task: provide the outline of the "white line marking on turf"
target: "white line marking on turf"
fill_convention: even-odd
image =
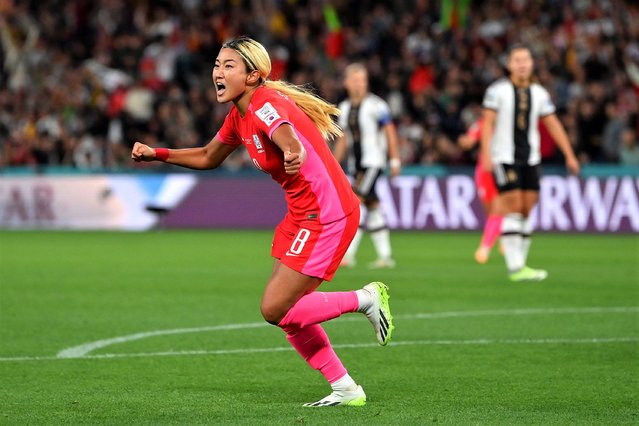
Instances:
[[[529,344],[540,345],[552,345],[565,344],[563,345],[626,343],[639,343],[639,337],[616,337],[614,338],[591,338],[573,339],[565,338],[543,339],[482,339],[460,340],[430,340],[396,341],[391,342],[388,346],[428,346],[477,345],[493,345],[497,344],[512,345],[525,345]],[[143,353],[114,353],[90,355],[74,358],[63,358],[51,356],[47,357],[24,357],[0,358],[0,362],[5,361],[39,361],[73,359],[105,359],[180,356],[209,355],[218,355],[264,353],[282,352],[293,351],[293,347],[258,348],[249,348],[214,350],[174,351]],[[333,347],[337,349],[357,349],[378,347],[378,343],[362,343],[360,344],[334,344]]]
[[[150,337],[178,334],[212,331],[217,331],[254,328],[265,327],[270,324],[263,322],[258,323],[234,324],[215,326],[161,330],[147,332],[143,332],[130,335],[101,340],[96,341],[73,347],[60,351],[57,355],[58,358],[80,358],[85,356],[93,350],[103,348],[115,344],[139,340]]]
[[[225,325],[174,329],[150,331],[95,341],[62,350],[55,356],[46,356],[0,357],[0,361],[32,361],[62,359],[93,358],[109,358],[159,356],[194,355],[217,355],[239,353],[271,352],[293,350],[289,347],[271,348],[254,348],[202,351],[176,351],[152,353],[126,354],[108,354],[90,355],[90,352],[116,344],[139,340],[150,337],[212,331],[220,331],[266,327],[271,326],[263,321],[259,323],[229,324]],[[587,314],[610,313],[626,313],[639,312],[639,307],[587,307],[585,308],[548,308],[497,310],[473,311],[459,311],[397,315],[395,319],[413,320],[418,319],[435,319],[461,317],[492,316],[509,316],[552,314]],[[568,339],[547,339],[497,340],[485,339],[454,341],[440,340],[405,341],[393,341],[392,346],[409,345],[467,345],[490,344],[557,344],[562,343],[571,344],[637,342],[639,338],[631,337],[621,337],[619,338]],[[377,343],[348,345],[332,345],[337,348],[357,348],[376,347]],[[340,318],[340,321],[361,320],[359,317]]]

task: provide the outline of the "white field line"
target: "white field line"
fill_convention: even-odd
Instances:
[[[76,358],[105,358],[151,356],[191,355],[204,354],[213,355],[239,353],[270,352],[286,350],[291,350],[291,347],[275,348],[234,349],[226,350],[162,352],[147,354],[111,354],[89,355],[92,351],[113,345],[158,336],[214,331],[219,331],[258,328],[271,326],[265,322],[255,323],[233,324],[224,325],[149,331],[95,341],[62,350],[55,356],[32,356],[0,358],[0,361],[29,361]],[[639,307],[587,307],[585,308],[550,308],[468,311],[457,311],[433,313],[423,313],[400,315],[396,315],[395,319],[403,320],[436,319],[462,317],[539,315],[571,314],[630,313],[639,311]],[[425,340],[417,341],[393,342],[393,346],[406,345],[419,345],[520,344],[547,344],[566,343],[570,344],[601,343],[632,342],[637,341],[634,337],[608,338],[580,339],[502,340],[487,339],[454,341],[438,340],[429,341]],[[333,345],[337,348],[361,348],[377,346],[376,344],[346,345]],[[346,321],[359,320],[359,317],[344,317],[339,321]]]
[[[389,347],[404,346],[443,346],[466,345],[567,345],[609,344],[622,343],[639,343],[639,337],[592,338],[575,339],[565,338],[541,339],[482,339],[460,340],[420,340],[394,341],[389,343]],[[0,362],[17,361],[41,361],[79,359],[85,360],[98,359],[133,358],[206,355],[218,355],[264,353],[293,351],[293,347],[258,348],[249,348],[214,350],[171,351],[140,353],[117,353],[88,355],[77,358],[61,358],[56,356],[40,357],[18,357],[0,358]],[[378,347],[378,343],[363,343],[361,344],[337,344],[331,345],[337,349],[357,349]]]

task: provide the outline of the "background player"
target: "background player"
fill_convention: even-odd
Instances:
[[[209,169],[217,167],[240,145],[244,145],[256,167],[269,174],[285,191],[289,212],[276,229],[271,252],[275,259],[272,274],[266,286],[261,304],[261,312],[266,321],[283,329],[292,345],[311,367],[320,371],[331,385],[333,392],[325,398],[305,406],[365,405],[366,396],[362,388],[354,382],[333,350],[326,334],[319,324],[348,312],[364,312],[373,325],[380,344],[385,345],[390,339],[393,328],[386,285],[372,282],[356,292],[315,292],[322,281],[331,279],[355,233],[359,222],[358,200],[340,166],[333,156],[325,140],[341,133],[330,116],[340,113],[336,107],[304,90],[280,81],[267,81],[271,68],[270,58],[261,44],[249,38],[244,37],[224,43],[218,55],[212,74],[218,103],[232,102],[233,106],[216,136],[204,147],[179,149],[153,148],[136,141],[131,157],[137,161],[157,160],[194,169]]]
[[[501,232],[502,217],[498,205],[498,192],[491,171],[486,171],[481,162],[481,152],[478,156],[474,177],[478,195],[486,212],[487,218],[484,228],[482,238],[479,246],[474,253],[475,260],[481,264],[485,264],[488,260],[494,244]],[[482,118],[480,117],[471,124],[466,133],[459,137],[458,142],[462,148],[467,150],[471,149],[478,144],[481,138]]]
[[[564,155],[567,169],[577,175],[580,168],[565,131],[555,114],[555,107],[548,92],[540,85],[532,81],[534,63],[531,52],[525,45],[515,45],[509,51],[507,58],[507,68],[510,74],[508,78],[501,79],[488,86],[483,102],[483,125],[481,135],[482,163],[486,171],[492,171],[500,194],[499,204],[503,210],[502,234],[501,239],[506,263],[511,281],[538,281],[546,278],[547,271],[528,267],[527,260],[531,240],[532,228],[529,218],[529,213],[538,201],[540,176],[540,138],[537,124],[540,118]]]
[[[400,172],[401,164],[399,155],[398,138],[388,104],[379,97],[368,91],[368,72],[362,64],[356,62],[346,67],[344,74],[344,85],[349,97],[339,104],[340,114],[339,124],[346,133],[336,140],[334,151],[337,160],[342,162],[346,156],[347,167],[354,180],[353,187],[360,200],[360,226],[342,262],[342,266],[354,266],[356,262],[356,255],[365,227],[370,235],[378,258],[369,266],[373,268],[391,268],[395,266],[392,254],[389,231],[386,220],[380,208],[379,200],[375,191],[375,184],[387,164],[387,157],[389,153],[390,176],[397,176]]]

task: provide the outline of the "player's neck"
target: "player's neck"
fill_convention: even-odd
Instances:
[[[356,106],[360,105],[365,97],[366,97],[367,93],[363,93],[363,94],[352,95],[350,96],[351,104],[355,106]]]
[[[255,86],[253,87],[249,87],[237,98],[233,102],[235,106],[239,112],[242,117],[244,117],[249,106],[253,95],[260,86]]]
[[[512,84],[518,88],[527,88],[529,87],[531,83],[531,79],[523,79],[511,78],[511,82],[514,83]]]

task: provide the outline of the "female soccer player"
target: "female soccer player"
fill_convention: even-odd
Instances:
[[[474,255],[476,261],[481,264],[485,264],[488,260],[493,246],[501,232],[502,217],[499,210],[498,203],[498,192],[491,172],[484,170],[481,159],[481,154],[478,158],[474,176],[477,192],[486,213],[488,217],[484,226],[481,242]],[[482,117],[473,122],[465,134],[461,135],[458,140],[461,147],[467,150],[472,149],[480,140],[482,125]]]
[[[500,196],[499,202],[504,214],[501,232],[501,241],[510,281],[541,281],[547,277],[547,271],[528,267],[527,260],[532,231],[529,214],[538,200],[540,185],[540,164],[541,158],[538,122],[541,119],[565,158],[567,170],[578,175],[580,167],[572,149],[567,135],[555,113],[555,107],[547,90],[533,80],[533,70],[534,64],[531,52],[525,45],[514,45],[509,51],[507,65],[509,77],[494,82],[487,89],[483,102],[483,122],[481,136],[482,165],[487,172],[492,171]]]
[[[365,228],[369,233],[378,259],[370,264],[369,268],[393,268],[395,264],[392,253],[389,230],[375,188],[376,183],[389,163],[391,176],[396,176],[400,173],[401,162],[399,157],[398,138],[388,104],[381,98],[369,92],[368,72],[362,63],[354,63],[347,66],[344,73],[344,86],[349,97],[339,104],[341,115],[339,123],[346,133],[335,141],[334,155],[340,163],[346,157],[348,170],[353,176],[353,188],[360,198],[360,227],[342,261],[343,266],[352,267],[357,262],[355,258]]]
[[[245,146],[255,166],[268,174],[283,187],[289,211],[275,230],[271,254],[275,259],[272,274],[266,286],[261,303],[261,313],[266,321],[282,328],[291,344],[312,368],[320,371],[332,387],[332,393],[321,400],[304,405],[315,407],[344,405],[359,406],[366,404],[366,396],[363,390],[349,375],[334,351],[320,323],[350,312],[363,312],[372,324],[381,345],[386,345],[391,338],[393,327],[386,285],[378,282],[371,283],[356,291],[344,292],[320,292],[315,290],[325,280],[331,280],[358,227],[359,219],[358,199],[351,189],[348,181],[324,139],[338,136],[342,133],[330,117],[339,113],[337,108],[303,89],[284,82],[267,80],[271,70],[270,58],[264,47],[253,39],[242,37],[225,43],[216,58],[212,77],[219,103],[233,102],[233,106],[215,137],[205,147],[180,149],[155,148],[136,142],[132,150],[132,159],[136,161],[161,161],[193,169],[211,169],[217,167],[240,145]]]

